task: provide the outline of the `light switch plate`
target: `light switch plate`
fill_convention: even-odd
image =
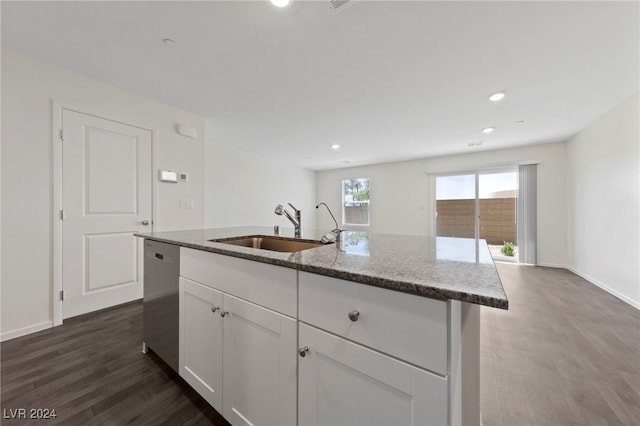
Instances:
[[[178,176],[179,181],[184,182],[188,182],[189,180],[189,175],[186,173],[179,173]]]

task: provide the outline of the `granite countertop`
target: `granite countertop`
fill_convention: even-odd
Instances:
[[[268,227],[237,227],[228,228],[140,233],[135,236],[182,246],[291,268],[417,295],[444,300],[449,299],[508,310],[508,300],[485,241],[460,238],[410,236],[347,231],[342,232],[341,242],[292,253],[286,253],[236,246],[208,240],[240,236],[273,235],[273,229]],[[326,231],[312,230],[303,230],[302,239],[319,240]],[[281,229],[280,238],[293,238],[293,229]]]

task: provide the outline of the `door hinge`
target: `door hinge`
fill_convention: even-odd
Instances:
[[[59,138],[62,142],[64,140],[63,135],[64,137],[63,129],[60,129],[59,132]]]
[[[60,300],[63,301],[64,301],[64,290],[61,290],[60,293]]]
[[[64,221],[65,217],[65,213],[64,210],[60,210],[59,215],[60,220],[63,221]]]

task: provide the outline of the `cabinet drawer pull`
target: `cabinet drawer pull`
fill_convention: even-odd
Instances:
[[[230,313],[227,311],[222,311],[221,309],[220,313],[221,317],[225,317],[225,316]]]
[[[309,350],[308,346],[306,346],[304,347],[299,349],[299,353],[300,357],[305,357]]]
[[[211,310],[214,314],[218,309],[219,311],[220,307],[212,306]]]
[[[348,314],[349,319],[354,322],[358,320],[360,314],[358,310],[352,310],[354,311],[350,311]]]

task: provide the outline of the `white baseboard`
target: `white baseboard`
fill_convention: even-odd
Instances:
[[[0,334],[0,342],[2,342],[19,337],[32,333],[47,329],[52,327],[53,325],[52,321],[49,321],[37,324],[15,330],[10,331]]]
[[[594,285],[602,289],[621,300],[639,310],[640,310],[640,302],[634,300],[625,295],[622,294],[606,285],[583,273],[579,271],[572,267],[567,267],[567,269],[588,281]]]
[[[554,268],[559,268],[566,269],[570,270],[570,267],[566,265],[562,264],[544,263],[538,263],[537,266],[547,267]]]
[[[628,304],[639,310],[640,310],[640,302],[634,300],[622,294],[606,285],[591,277],[570,266],[566,265],[545,263],[540,263],[536,266],[550,267],[555,268],[561,268],[566,269],[586,280],[590,283],[600,288]]]

